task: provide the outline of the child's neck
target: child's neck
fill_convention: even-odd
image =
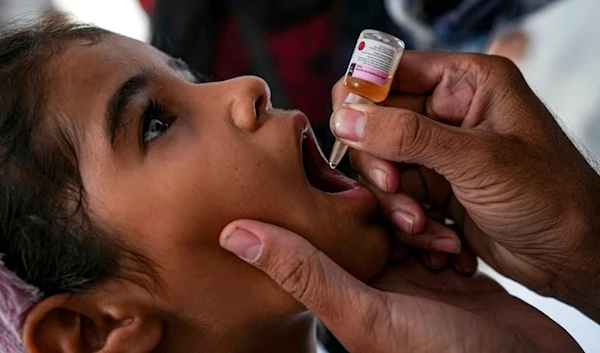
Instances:
[[[311,313],[305,313],[281,322],[259,325],[257,332],[254,333],[255,337],[247,348],[247,352],[267,352],[277,353],[281,352],[292,353],[315,353],[317,340],[316,335],[316,321],[314,317]]]

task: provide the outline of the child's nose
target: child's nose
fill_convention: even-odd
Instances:
[[[234,92],[234,97],[231,109],[232,109],[231,115],[234,123],[238,128],[249,131],[255,130],[258,126],[258,118],[264,113],[267,108],[271,106],[271,94],[270,89],[266,81],[258,77],[252,76],[245,76],[230,80],[230,82],[233,86],[231,91]]]

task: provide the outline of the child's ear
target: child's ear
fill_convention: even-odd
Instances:
[[[35,305],[28,315],[25,321],[23,335],[26,351],[32,353],[114,353],[121,352],[141,353],[154,351],[160,343],[163,333],[163,324],[159,317],[140,302],[132,299],[117,298],[103,290],[102,293],[82,294],[63,294],[50,297]]]

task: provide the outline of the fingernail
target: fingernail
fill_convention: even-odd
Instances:
[[[261,240],[255,235],[244,229],[236,228],[233,232],[228,235],[221,237],[220,242],[221,247],[231,252],[241,258],[249,262],[254,262],[258,260],[262,253],[263,245]]]
[[[440,269],[440,268],[444,267],[446,259],[446,255],[442,253],[436,252],[431,252],[429,255],[429,261],[431,266],[436,269]]]
[[[450,238],[439,238],[432,241],[430,245],[431,249],[443,252],[445,253],[456,254],[460,253],[461,245],[460,241],[455,240]]]
[[[372,169],[369,173],[370,178],[373,183],[381,190],[383,191],[387,191],[387,173],[379,169]]]
[[[407,233],[411,235],[413,231],[413,227],[416,217],[412,214],[403,210],[397,210],[392,213],[391,218],[392,223]]]
[[[477,271],[474,268],[469,267],[461,269],[460,273],[466,275],[471,275],[475,273]]]
[[[455,261],[455,269],[460,273],[464,275],[471,275],[475,273],[476,271],[477,266],[476,259],[464,255],[462,256],[458,256]]]
[[[340,138],[352,141],[359,141],[363,136],[366,120],[362,112],[357,111],[347,108],[341,108],[334,113],[333,120],[333,129],[336,136]]]

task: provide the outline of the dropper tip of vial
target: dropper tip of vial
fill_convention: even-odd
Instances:
[[[329,160],[329,165],[331,169],[335,169],[339,165],[348,149],[348,146],[347,146],[340,141],[336,139],[336,141],[332,149],[331,154]]]

